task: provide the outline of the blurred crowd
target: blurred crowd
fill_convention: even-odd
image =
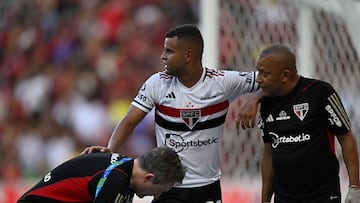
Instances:
[[[11,180],[42,175],[51,168],[77,154],[87,145],[106,145],[112,131],[117,123],[123,116],[144,80],[153,73],[162,69],[160,55],[163,49],[164,34],[172,26],[183,23],[198,23],[198,1],[190,0],[173,0],[169,1],[151,0],[18,0],[6,1],[2,0],[0,4],[0,180]],[[131,138],[121,151],[134,156],[154,146],[153,118],[150,114],[138,127]]]

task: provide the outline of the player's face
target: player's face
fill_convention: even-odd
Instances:
[[[179,41],[177,37],[174,37],[170,38],[165,38],[163,54],[162,52],[161,57],[163,63],[165,66],[165,70],[167,74],[172,75],[178,77],[182,75],[182,74],[185,70],[187,62],[186,55],[186,49],[182,46],[181,45],[181,41]]]
[[[270,55],[260,58],[258,58],[256,65],[256,67],[258,71],[258,75],[256,79],[256,80],[264,93],[265,96],[275,97],[276,96],[281,96],[282,94],[282,90],[284,87],[284,82],[283,84],[284,78],[283,69],[278,67],[278,65],[274,59],[275,56]]]

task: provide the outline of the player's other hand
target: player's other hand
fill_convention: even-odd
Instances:
[[[348,192],[346,196],[345,203],[360,203],[360,187],[349,187]]]
[[[83,154],[91,153],[100,152],[111,152],[111,150],[106,147],[102,146],[89,146],[91,147],[87,147],[80,153]]]
[[[237,103],[238,108],[237,112],[236,121],[235,119],[236,128],[239,129],[241,125],[242,130],[243,129],[250,128],[256,127],[255,126],[257,119],[257,112],[259,107],[258,106],[259,104],[257,98],[255,98],[249,94],[243,94],[238,98]]]

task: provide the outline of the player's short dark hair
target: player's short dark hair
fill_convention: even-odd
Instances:
[[[284,45],[280,44],[273,44],[261,51],[260,55],[259,53],[259,58],[261,58],[266,57],[270,55],[274,55],[278,56],[277,59],[272,59],[275,61],[277,60],[278,62],[278,64],[282,65],[288,68],[292,68],[295,70],[294,73],[296,73],[296,58],[294,53],[290,50],[290,48]]]
[[[263,50],[261,52],[259,56],[259,57],[263,57],[273,54],[286,54],[293,55],[293,54],[289,47],[286,46],[281,44],[273,44]]]
[[[171,29],[166,33],[165,37],[168,38],[176,37],[179,39],[184,39],[192,41],[192,42],[197,44],[200,48],[201,54],[203,53],[204,45],[204,41],[201,33],[197,26],[193,24],[181,24],[183,25],[179,25]]]
[[[174,182],[181,183],[185,175],[185,169],[181,162],[180,158],[174,150],[170,148],[166,147],[157,147],[146,153],[138,157],[139,162],[142,169],[148,172],[154,173],[155,175],[154,184],[161,184],[165,183]]]

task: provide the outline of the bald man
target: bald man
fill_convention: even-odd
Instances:
[[[262,202],[270,202],[273,195],[275,203],[340,203],[341,199],[339,175],[339,164],[335,152],[335,136],[339,142],[349,177],[349,189],[346,199],[348,203],[360,202],[359,164],[358,153],[348,117],[338,95],[332,86],[326,82],[301,76],[297,72],[295,55],[285,46],[276,44],[268,47],[261,52],[257,60],[256,67],[258,71],[257,81],[265,96],[261,104],[259,127],[263,133],[264,149],[262,163]]]

